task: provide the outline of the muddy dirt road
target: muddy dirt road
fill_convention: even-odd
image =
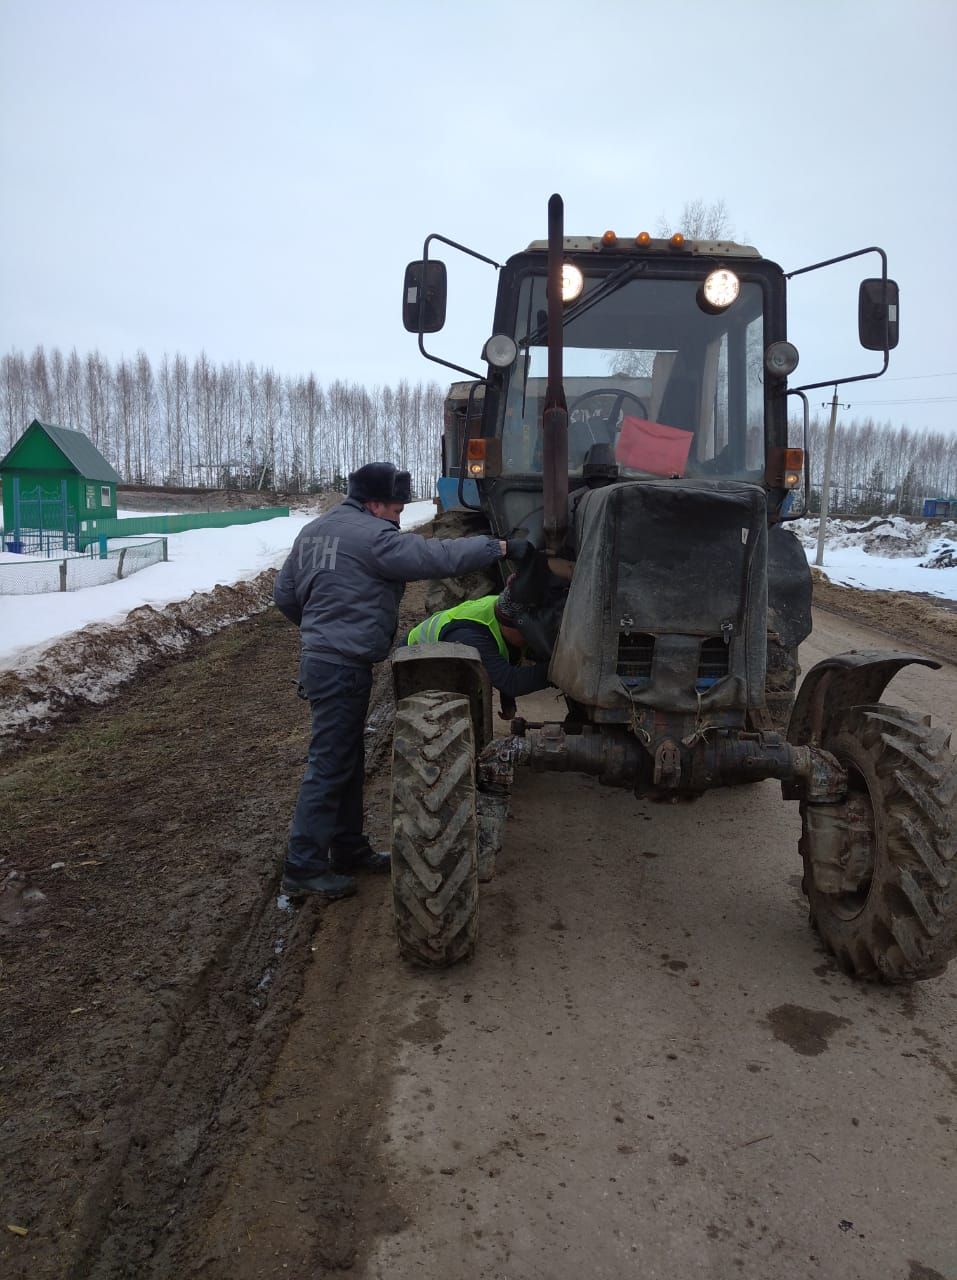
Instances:
[[[922,1280],[957,1277],[957,973],[907,990],[857,986],[837,972],[810,934],[799,886],[798,815],[772,782],[707,796],[688,807],[653,806],[574,775],[519,777],[498,878],[483,889],[479,952],[471,964],[439,975],[407,971],[394,958],[387,883],[368,879],[356,900],[292,911],[276,896],[281,839],[301,769],[306,713],[291,694],[295,636],[272,611],[200,644],[190,658],[156,669],[109,708],[88,711],[17,754],[0,775],[0,877],[13,866],[26,878],[8,882],[0,907],[2,1034],[0,1273],[15,1277],[318,1278],[343,1271],[372,1280],[577,1280],[581,1277],[871,1277]],[[957,725],[957,669],[904,672],[890,688],[899,701]],[[380,684],[370,726],[369,830],[386,838],[389,698]],[[842,648],[879,646],[880,636],[821,612],[802,665]],[[422,606],[410,591],[406,617]]]

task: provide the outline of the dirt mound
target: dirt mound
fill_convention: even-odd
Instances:
[[[927,521],[895,515],[861,520],[829,518],[827,522],[827,547],[832,551],[851,547],[859,548],[869,555],[893,558],[916,558],[924,555],[938,543],[951,543],[957,535],[957,524],[951,521]],[[816,547],[819,523],[817,517],[796,520],[791,527],[807,549]]]
[[[198,639],[263,611],[271,602],[276,569],[268,569],[252,579],[198,594],[159,610],[146,605],[132,611],[121,624],[93,624],[67,636],[45,649],[32,665],[0,673],[0,753],[6,751],[30,731],[49,727],[50,722],[81,705],[105,703],[147,663],[181,653]]]
[[[221,585],[159,610],[147,605],[131,611],[121,623],[93,624],[62,638],[16,669],[0,672],[0,756],[29,732],[49,727],[51,722],[82,705],[105,703],[147,663],[183,653],[195,640],[259,613],[271,604],[276,569],[265,570],[254,578],[229,585]],[[327,493],[310,498],[318,515],[343,501],[340,493]],[[165,501],[159,501],[154,509],[172,509]],[[268,505],[284,496],[271,493]],[[153,494],[168,495],[169,490],[153,490]],[[227,491],[201,491],[210,495]]]
[[[343,495],[330,492],[307,494],[268,490],[196,489],[154,486],[119,486],[117,490],[117,506],[122,510],[148,513],[155,512],[172,512],[185,513],[271,507],[294,507],[298,509],[315,509],[318,514],[341,500]]]
[[[819,570],[812,568],[814,606],[872,627],[912,648],[949,662],[957,662],[957,603],[934,597],[900,592],[878,591],[863,591],[831,583]]]

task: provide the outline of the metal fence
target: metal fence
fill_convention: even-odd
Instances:
[[[68,530],[24,526],[9,535],[0,529],[0,550],[22,555],[48,558],[62,552],[69,555],[76,554],[78,550],[76,533]]]
[[[101,536],[114,537],[145,533],[162,534],[172,534],[196,529],[226,527],[288,517],[289,507],[276,508],[236,509],[231,511],[207,512],[172,515],[148,515],[129,517],[92,519],[81,522],[79,536],[81,548]]]
[[[54,551],[74,552],[79,549],[77,540],[78,524],[76,511],[69,506],[66,478],[60,478],[59,491],[55,488],[51,491],[39,485],[32,489],[21,489],[20,476],[14,473],[12,483],[13,530],[8,533],[9,542],[5,541],[3,545],[12,552],[45,556]]]
[[[56,560],[24,559],[18,562],[0,562],[0,595],[17,595],[76,590],[105,584],[129,577],[133,573],[167,559],[167,539],[160,538],[110,549],[104,558],[95,558],[89,554],[72,554]]]

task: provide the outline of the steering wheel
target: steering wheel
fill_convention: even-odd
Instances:
[[[620,411],[626,398],[632,400],[639,406],[642,417],[647,417],[648,410],[646,403],[630,390],[614,387],[606,387],[587,391],[575,399],[568,407],[569,415],[585,401],[589,399],[605,396],[615,397],[608,415],[599,419],[599,426],[606,428],[606,440],[598,441],[595,437],[591,422],[573,425],[586,427],[592,436],[592,443],[611,443]]]

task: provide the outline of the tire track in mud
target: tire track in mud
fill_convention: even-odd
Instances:
[[[292,910],[277,896],[282,847],[307,743],[308,707],[293,695],[297,633],[272,610],[195,645],[187,659],[159,663],[108,708],[92,708],[16,752],[0,782],[0,882],[14,869],[45,896],[41,906],[0,927],[5,1036],[9,1051],[0,1115],[3,1154],[0,1190],[7,1219],[29,1232],[0,1240],[0,1270],[13,1278],[238,1275],[231,1261],[215,1271],[218,1244],[198,1249],[260,1124],[277,1059],[283,1053],[311,966],[331,945],[337,966],[356,928],[384,932],[372,906],[383,894],[366,881],[360,898],[330,917],[313,902]],[[371,792],[387,764],[393,708],[389,668],[377,670],[367,729],[367,772]],[[373,1092],[357,1101],[354,1126],[323,1129],[326,1155],[360,1187],[369,1169],[347,1150],[369,1132]],[[354,1254],[355,1214],[323,1213],[320,1204],[307,1255],[341,1260]],[[331,1042],[359,1015],[336,983],[317,991],[327,1010]],[[422,588],[410,588],[402,621],[407,627],[421,611]],[[371,830],[384,836],[386,820],[377,812]],[[349,1187],[337,1186],[335,1204],[350,1200]]]

